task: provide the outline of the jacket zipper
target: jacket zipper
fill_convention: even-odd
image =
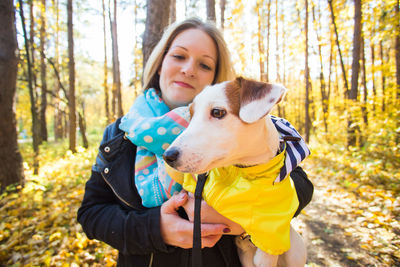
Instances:
[[[102,172],[101,171],[101,175],[104,180],[110,187],[114,193],[123,203],[132,208],[134,208],[133,206],[126,201],[121,197],[119,195],[114,189],[112,186],[104,176]]]
[[[124,203],[130,207],[135,208],[131,205],[121,197],[119,195],[114,189],[112,186],[104,176],[102,172],[101,171],[101,175],[105,182],[107,183],[114,193],[118,198],[119,199]],[[153,261],[154,253],[151,253],[150,258],[149,267],[151,267],[153,263]]]

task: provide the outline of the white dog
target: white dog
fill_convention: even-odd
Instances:
[[[250,166],[267,163],[276,156],[280,146],[279,135],[268,113],[282,99],[286,90],[283,86],[264,83],[240,78],[235,80],[206,87],[199,95],[198,93],[190,107],[191,119],[189,126],[171,145],[164,153],[164,158],[169,165],[180,172],[189,173],[204,173],[216,168],[235,165],[244,166]],[[268,254],[255,247],[249,239],[236,238],[239,255],[243,266],[304,266],[306,262],[306,249],[302,237],[290,226],[290,249],[281,255],[274,255]]]

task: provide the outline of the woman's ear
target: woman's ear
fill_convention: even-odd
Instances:
[[[253,123],[267,115],[277,103],[279,103],[283,97],[287,89],[281,85],[277,84],[271,84],[252,80],[248,80],[243,78],[238,78],[237,80],[240,85],[240,107],[239,116],[241,120],[247,123]]]

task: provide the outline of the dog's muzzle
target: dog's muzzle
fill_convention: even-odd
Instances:
[[[179,157],[180,153],[179,149],[177,148],[171,147],[173,148],[169,148],[164,152],[163,157],[163,158],[168,165],[174,168],[176,167],[177,161]]]

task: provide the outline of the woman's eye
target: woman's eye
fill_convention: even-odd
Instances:
[[[226,110],[217,108],[213,108],[211,111],[211,116],[218,119],[222,119],[226,114]]]
[[[212,68],[206,64],[203,63],[199,65],[201,66],[201,67],[206,70],[212,70]]]
[[[180,60],[184,59],[184,56],[176,54],[172,55],[172,57],[173,57]]]

